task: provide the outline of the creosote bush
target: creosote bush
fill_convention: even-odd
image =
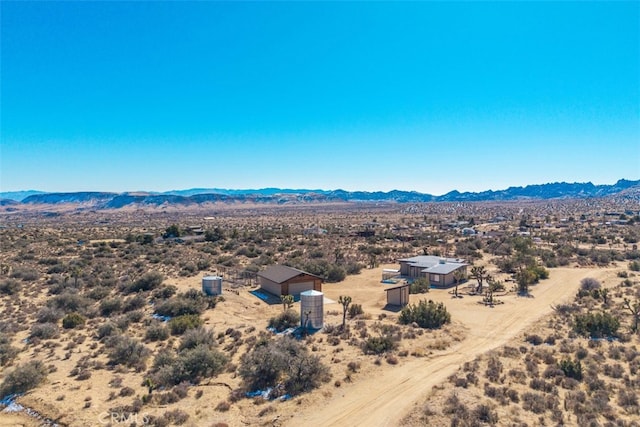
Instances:
[[[44,364],[38,360],[34,360],[18,366],[6,375],[0,387],[0,398],[13,394],[23,393],[37,387],[46,378],[47,370]]]
[[[173,318],[169,320],[168,325],[172,335],[182,335],[186,330],[196,328],[202,325],[203,321],[198,315],[192,314],[183,315]]]
[[[439,328],[445,324],[450,323],[451,317],[443,303],[436,303],[431,300],[428,301],[422,300],[417,304],[411,304],[403,308],[399,317],[399,322],[402,324],[408,324],[417,323],[420,327],[430,329],[435,329]]]
[[[582,367],[582,363],[578,360],[564,359],[559,362],[559,368],[562,370],[566,377],[572,378],[578,381],[581,381],[583,376]]]
[[[274,387],[280,383],[284,384],[284,389],[280,392],[295,395],[310,390],[319,386],[321,382],[326,382],[330,378],[328,369],[320,360],[318,356],[310,354],[305,346],[294,339],[286,336],[274,339],[270,339],[263,336],[256,344],[251,351],[242,356],[239,371],[245,385],[249,390],[263,389],[267,387]]]
[[[19,351],[18,349],[10,345],[10,341],[7,336],[0,335],[0,367],[5,365],[11,361],[15,358]]]
[[[372,336],[366,339],[363,344],[363,350],[365,354],[382,354],[393,350],[397,347],[396,343],[391,336],[385,335],[379,336]]]
[[[588,313],[575,315],[574,320],[574,328],[575,332],[581,335],[593,338],[598,338],[613,337],[617,336],[617,331],[620,326],[620,322],[619,319],[608,312],[604,312],[600,313]]]
[[[228,358],[223,354],[212,348],[212,344],[199,343],[194,347],[184,347],[177,353],[170,349],[165,349],[159,352],[155,357],[152,377],[155,384],[162,386],[166,386],[177,385],[184,382],[193,382],[197,383],[202,379],[212,377],[222,372],[228,362]]]
[[[132,367],[138,370],[143,369],[146,361],[150,354],[150,350],[136,340],[127,336],[118,335],[110,338],[107,343],[109,363],[113,365],[124,365],[128,367]]]
[[[296,327],[300,325],[300,315],[294,310],[287,310],[271,318],[268,325],[269,327],[274,329],[278,332],[281,332],[289,328]]]
[[[63,328],[68,329],[73,329],[84,325],[85,321],[85,317],[77,313],[68,313],[62,320]]]

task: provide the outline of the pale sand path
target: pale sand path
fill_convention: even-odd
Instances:
[[[552,305],[569,301],[575,294],[583,277],[593,277],[601,280],[611,274],[611,269],[584,269],[561,268],[551,270],[551,277],[532,288],[533,298],[520,298],[509,296],[502,298],[505,303],[494,308],[487,308],[477,304],[478,297],[467,297],[454,301],[446,291],[433,291],[423,297],[445,302],[454,320],[468,328],[468,337],[444,351],[426,358],[409,359],[393,369],[380,370],[379,374],[366,378],[360,377],[349,387],[334,395],[324,402],[302,408],[286,425],[323,426],[391,426],[400,425],[400,421],[412,408],[425,395],[436,385],[443,382],[465,362],[472,360],[477,356],[507,343],[537,320],[552,312]]]

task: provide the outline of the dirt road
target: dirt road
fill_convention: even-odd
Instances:
[[[561,268],[552,270],[550,278],[532,288],[533,298],[521,298],[511,295],[501,298],[505,303],[492,308],[485,307],[477,303],[478,297],[469,297],[453,300],[446,291],[431,291],[427,297],[437,301],[444,301],[454,320],[468,328],[467,338],[446,350],[429,357],[416,359],[410,358],[392,369],[383,369],[376,377],[360,378],[350,386],[333,395],[328,402],[318,406],[312,405],[305,407],[287,425],[323,426],[396,426],[411,407],[436,385],[444,381],[465,362],[472,360],[477,356],[507,343],[537,320],[552,312],[552,305],[569,301],[575,294],[583,277],[603,278],[611,271],[602,269],[581,269]]]

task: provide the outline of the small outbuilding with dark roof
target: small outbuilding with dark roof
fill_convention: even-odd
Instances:
[[[261,288],[270,293],[276,295],[288,295],[299,296],[300,293],[309,290],[322,291],[322,278],[301,270],[282,265],[273,265],[261,272],[257,272]]]

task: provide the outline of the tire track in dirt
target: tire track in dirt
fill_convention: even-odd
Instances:
[[[471,319],[461,311],[465,309],[452,303],[446,304],[454,319],[461,318],[463,324],[469,329],[467,338],[447,350],[424,359],[414,359],[392,369],[387,369],[372,377],[358,379],[350,388],[335,394],[325,403],[320,406],[306,407],[285,425],[326,426],[397,426],[405,414],[435,386],[443,382],[465,362],[507,343],[538,320],[552,312],[552,305],[568,301],[577,291],[580,280],[586,277],[602,278],[608,270],[602,269],[580,269],[560,268],[551,271],[551,277],[531,290],[535,297],[524,300],[515,298],[513,304],[505,304],[495,308],[488,308],[476,319]],[[429,298],[446,301],[447,295],[441,293],[437,299],[430,294]]]

